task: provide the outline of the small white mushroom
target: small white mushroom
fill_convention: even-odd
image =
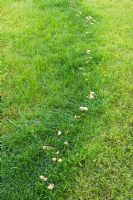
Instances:
[[[43,146],[43,149],[47,149],[47,146]]]
[[[90,19],[93,19],[92,16],[89,16]]]
[[[87,54],[90,54],[90,50],[87,50]]]
[[[53,159],[52,157],[52,161],[55,162],[57,161],[57,158],[54,157]]]
[[[69,144],[68,141],[65,141],[64,144],[67,145]]]
[[[61,163],[63,161],[60,157],[60,159],[58,159],[58,162]]]
[[[95,97],[95,92],[91,91],[93,92],[89,92],[91,93],[87,96],[87,98],[92,99],[96,98]]]
[[[48,187],[46,187],[50,190],[54,189],[55,185],[53,183],[49,183]]]
[[[75,115],[74,117],[75,119],[79,119],[81,117],[79,115]]]
[[[48,179],[49,178],[42,175],[40,177],[41,180],[46,182]]]
[[[56,155],[60,154],[59,153],[59,151],[55,152]]]
[[[81,111],[88,111],[88,107],[82,106],[79,108]]]
[[[53,147],[48,145],[44,145],[43,148],[45,150],[50,150],[55,148]]]
[[[61,131],[58,131],[58,136],[59,136],[63,133]]]

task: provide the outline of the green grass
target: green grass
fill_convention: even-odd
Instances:
[[[2,133],[3,148],[2,155],[2,199],[5,200],[49,200],[101,200],[105,199],[112,200],[130,200],[133,198],[131,189],[133,184],[131,177],[132,139],[131,135],[133,123],[132,111],[133,83],[133,68],[131,64],[132,54],[132,43],[131,39],[132,29],[132,14],[133,2],[130,0],[113,1],[105,0],[77,0],[70,2],[67,0],[23,0],[19,1],[13,0],[2,0],[1,4],[2,8],[2,28],[1,33],[2,43],[2,85],[3,97],[2,108],[3,112]],[[87,99],[86,97],[90,91],[94,91],[97,97],[92,100]],[[89,110],[83,114],[79,110],[79,106],[87,106]],[[62,158],[63,162],[59,163],[53,163],[52,158],[54,157]],[[91,16],[97,21],[91,24],[87,21],[86,16]],[[40,180],[39,175],[48,176],[48,182],[46,183]],[[55,188],[51,191],[47,189],[48,183],[55,183]],[[43,150],[43,145],[49,145],[55,148],[49,150]],[[80,115],[81,119],[75,119],[74,115]],[[61,137],[57,134],[59,130],[63,131]],[[64,145],[65,140],[69,142],[68,146]],[[91,50],[90,55],[87,54],[87,50]],[[59,156],[54,154],[59,150]]]

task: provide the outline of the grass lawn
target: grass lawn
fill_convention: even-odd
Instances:
[[[3,113],[2,130],[2,200],[129,200],[133,199],[132,190],[133,185],[131,167],[133,150],[132,145],[133,119],[132,111],[133,103],[133,66],[130,64],[133,57],[132,39],[131,38],[132,32],[133,4],[132,0],[121,0],[117,1],[113,0],[41,0],[2,0],[1,4],[2,8],[2,27],[1,32],[2,44],[2,73],[1,77],[2,81],[2,91],[3,95],[2,108]],[[87,110],[81,112],[80,107]]]

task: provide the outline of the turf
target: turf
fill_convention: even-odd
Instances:
[[[104,199],[113,200],[130,200],[133,198],[131,189],[133,184],[132,179],[131,167],[132,159],[132,128],[133,124],[132,113],[132,102],[133,92],[132,80],[133,68],[131,64],[132,54],[132,42],[131,38],[132,30],[132,12],[133,4],[131,0],[112,1],[102,0],[77,0],[73,1],[63,0],[23,0],[19,1],[13,0],[2,0],[1,4],[2,8],[2,28],[1,33],[2,43],[2,86],[3,94],[2,109],[3,113],[2,132],[2,200],[28,200],[32,199],[37,200],[79,200],[100,200]],[[95,99],[87,99],[86,97],[90,91],[95,91]],[[46,183],[40,179],[40,174],[49,177]],[[62,158],[61,163],[51,161],[53,157]],[[80,106],[88,107],[88,111],[82,112],[79,110]],[[52,191],[47,188],[49,183],[56,185]],[[50,146],[50,150],[42,149],[46,145]],[[62,135],[58,136],[58,131],[62,131]],[[80,118],[75,119],[75,115],[80,116]],[[63,143],[68,141],[68,146]],[[90,53],[86,52],[90,49]],[[55,154],[59,151],[58,155]]]

